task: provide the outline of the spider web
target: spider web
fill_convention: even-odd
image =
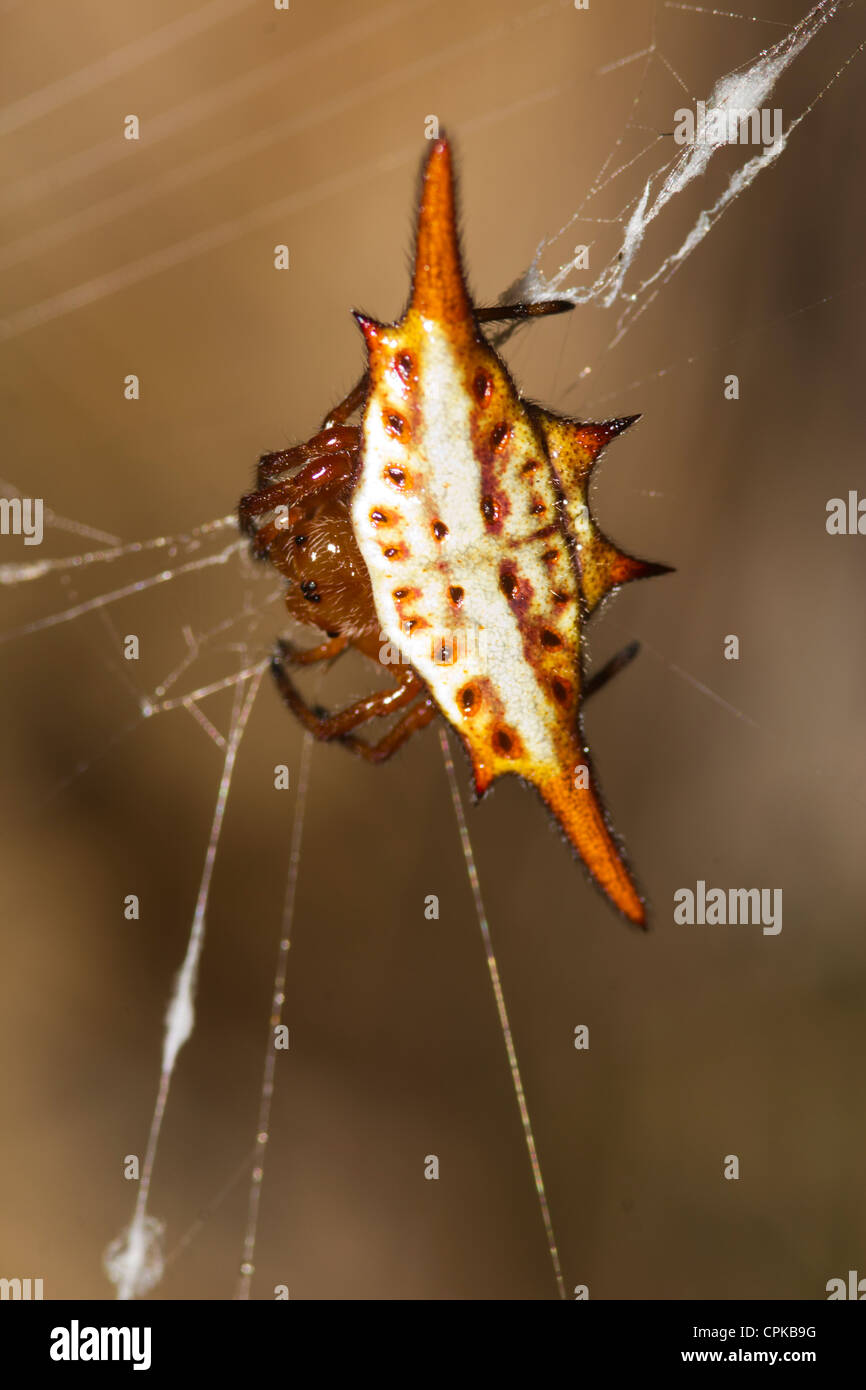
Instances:
[[[130,543],[90,522],[111,512],[94,504],[85,523],[45,507],[46,542],[0,564],[8,615],[1,636],[16,690],[25,692],[31,646],[59,642],[49,661],[85,665],[95,681],[93,708],[73,699],[70,720],[76,736],[57,740],[53,753],[68,760],[59,778],[46,771],[21,793],[33,833],[57,805],[73,809],[88,781],[171,716],[189,732],[171,735],[169,759],[199,740],[180,774],[213,800],[200,863],[190,831],[188,853],[197,865],[192,917],[164,1022],[156,1100],[131,1222],[106,1253],[106,1270],[121,1298],[148,1294],[245,1190],[237,1296],[250,1297],[276,1071],[273,1030],[283,1020],[293,928],[310,928],[297,894],[307,856],[303,817],[318,771],[308,736],[289,757],[293,797],[288,844],[288,892],[279,930],[260,1098],[233,1155],[225,1155],[166,1230],[159,1197],[160,1143],[171,1091],[203,1001],[203,955],[235,782],[264,701],[258,698],[274,633],[284,628],[278,582],[250,561],[231,514]],[[829,129],[841,123],[862,44],[851,44],[850,5],[824,0],[798,19],[777,4],[754,16],[680,4],[636,6],[627,51],[603,61],[580,115],[600,126],[605,156],[592,172],[563,179],[566,196],[586,190],[502,296],[503,302],[565,295],[594,316],[579,360],[570,322],[553,348],[539,343],[540,326],[503,333],[517,377],[538,372],[537,394],[576,414],[624,413],[634,398],[648,414],[666,408],[693,367],[706,372],[708,358],[743,356],[738,344],[775,332],[779,320],[754,320],[747,305],[727,338],[700,324],[700,280],[673,297],[700,258],[714,256],[711,231],[807,138],[813,113],[835,103]],[[388,35],[398,20],[425,25],[430,7],[420,3],[381,6],[357,20],[340,11],[340,20],[261,67],[241,67],[152,117],[148,138],[179,153],[118,189],[30,227],[26,209],[97,180],[128,154],[116,138],[73,148],[14,179],[3,194],[7,211],[24,217],[24,230],[0,251],[4,273],[43,257],[52,268],[60,249],[189,186],[261,158],[269,161],[288,137],[316,142],[318,129],[384,102],[394,84],[416,83],[445,107],[448,72],[533,39],[547,27],[563,43],[561,26],[588,22],[568,4],[545,4],[413,48],[395,67],[248,129],[232,132],[232,115],[253,92]],[[367,147],[375,153],[347,167],[325,142],[317,177],[294,180],[293,192],[173,240],[164,234],[107,269],[80,278],[52,273],[24,281],[26,290],[0,323],[0,339],[30,355],[41,333],[178,269],[285,225],[323,205],[395,179],[405,202],[420,140],[392,141],[383,130]],[[13,132],[227,22],[246,24],[246,5],[212,3],[110,52],[108,57],[5,108],[5,131]],[[563,95],[562,85],[530,82],[494,102],[467,86],[456,134],[468,155],[505,128],[531,132]],[[713,108],[783,107],[782,137],[762,149],[725,140],[680,147],[670,135],[673,110],[702,99]],[[786,737],[743,707],[727,671],[708,681],[671,659],[653,637],[649,617],[638,633],[664,684],[714,706],[740,731],[759,731],[762,756]],[[794,320],[821,315],[863,290],[825,263],[816,294],[793,289],[785,301]],[[654,600],[607,613],[598,641],[632,636]],[[673,495],[634,473],[621,489],[635,515]],[[657,323],[664,314],[683,315],[685,351],[658,365],[659,346],[670,348]],[[840,787],[837,768],[815,767],[841,802],[859,802],[855,779]],[[758,274],[773,255],[761,225],[750,225]],[[204,121],[220,134],[187,159],[186,142]],[[246,486],[242,463],[235,483],[211,488],[222,509]],[[125,661],[122,642],[127,633],[142,634],[140,659]],[[664,475],[689,497],[689,465]],[[395,256],[395,238],[378,230],[375,252]],[[146,472],[126,484],[145,510]],[[321,881],[316,931],[325,930],[327,883]],[[21,473],[3,489],[10,499],[26,491]],[[144,1079],[134,1101],[140,1126],[146,1111]],[[503,232],[492,259],[515,253]],[[237,367],[240,379],[257,371],[249,360]],[[569,1269],[580,1263],[560,1237]],[[259,742],[251,755],[260,773],[264,756]],[[559,1278],[552,1228],[546,1242]],[[702,273],[724,278],[724,260]],[[189,1201],[202,1209],[191,1225]],[[808,149],[804,169],[821,156]],[[465,214],[470,245],[473,209]]]

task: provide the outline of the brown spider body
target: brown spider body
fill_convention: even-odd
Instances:
[[[381,761],[440,711],[460,734],[473,765],[478,796],[500,775],[515,774],[534,785],[599,886],[631,922],[645,924],[644,904],[607,821],[582,734],[581,703],[635,653],[632,647],[590,682],[583,681],[582,627],[602,598],[620,583],[665,570],[621,553],[598,529],[586,503],[590,472],[602,450],[632,419],[589,424],[566,420],[523,400],[479,323],[561,311],[569,302],[476,310],[467,293],[460,260],[449,147],[439,140],[427,160],[420,205],[412,297],[403,320],[391,327],[357,315],[369,349],[369,371],[307,444],[260,460],[257,491],[241,500],[240,518],[256,553],[267,557],[287,580],[286,606],[294,618],[322,629],[327,640],[304,653],[283,642],[273,670],[283,697],[305,726],[320,738],[339,739],[370,761]],[[384,666],[397,684],[330,716],[306,706],[285,669],[335,656],[351,644]],[[366,719],[403,710],[385,738],[371,746],[352,732]],[[345,423],[361,407],[361,427]]]
[[[359,451],[359,430],[345,425],[338,429],[324,430],[305,447],[316,449],[339,445],[341,451],[324,455],[293,476],[292,462],[282,469],[266,491],[275,486],[280,497],[291,495],[290,513],[257,531],[255,545],[288,581],[284,599],[290,615],[304,625],[314,625],[330,635],[341,634],[370,655],[377,656],[379,628],[368,574],[355,541],[350,514],[351,488]],[[265,494],[252,494],[257,504]]]

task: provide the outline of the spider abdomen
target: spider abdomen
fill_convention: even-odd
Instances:
[[[461,736],[472,761],[478,795],[500,776],[514,772],[535,786],[601,887],[632,922],[644,923],[644,905],[607,822],[585,746],[580,723],[581,641],[587,598],[582,591],[581,547],[595,560],[593,598],[630,575],[631,562],[602,537],[589,517],[585,496],[588,468],[577,479],[567,476],[568,445],[578,427],[522,402],[505,366],[479,329],[463,276],[457,234],[449,147],[440,140],[428,158],[420,206],[412,296],[404,318],[388,326],[357,314],[367,344],[369,391],[363,409],[360,459],[351,504],[352,526],[368,571],[381,628],[425,681],[443,714]],[[602,446],[580,436],[592,461]],[[557,469],[551,461],[551,442],[564,463]]]

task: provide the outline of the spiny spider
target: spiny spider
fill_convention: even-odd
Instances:
[[[645,906],[608,823],[583,740],[580,705],[637,654],[631,643],[590,680],[583,680],[582,626],[602,598],[621,583],[667,570],[622,553],[599,531],[586,502],[590,472],[605,445],[638,417],[592,424],[563,419],[520,397],[504,364],[478,327],[564,313],[574,306],[567,299],[475,309],[466,290],[460,256],[450,149],[444,138],[432,146],[422,180],[411,300],[402,321],[390,327],[356,314],[368,346],[368,370],[307,443],[260,458],[256,490],[240,500],[239,518],[255,556],[268,559],[288,582],[284,601],[291,616],[324,632],[326,640],[306,650],[280,639],[271,667],[282,697],[304,727],[318,739],[337,740],[370,762],[380,763],[441,712],[459,733],[472,760],[479,797],[496,777],[511,773],[533,783],[598,885],[629,921],[645,926]],[[383,666],[395,685],[330,714],[303,701],[288,670],[334,658],[351,646]],[[377,743],[368,743],[354,733],[364,722],[397,711],[400,717]],[[347,423],[360,410],[361,425]]]
[[[438,709],[423,679],[408,665],[380,662],[383,638],[368,572],[352,530],[350,507],[361,447],[360,428],[345,423],[366,401],[370,382],[366,373],[343,400],[329,412],[318,432],[302,445],[260,457],[256,490],[242,498],[239,507],[240,527],[252,537],[251,549],[255,558],[267,558],[289,582],[285,594],[286,609],[299,623],[317,626],[329,640],[304,650],[281,638],[271,665],[282,698],[306,729],[323,741],[337,740],[368,761],[378,763],[390,757],[414,732],[432,722]],[[330,715],[307,705],[287,675],[287,665],[309,665],[338,656],[352,645],[396,677],[397,685]],[[573,309],[567,299],[475,309],[478,323],[545,317]],[[415,703],[380,741],[371,745],[350,732],[367,721]]]

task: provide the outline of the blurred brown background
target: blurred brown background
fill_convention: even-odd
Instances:
[[[506,350],[522,389],[564,411],[596,418],[643,411],[643,422],[610,450],[593,492],[600,521],[628,550],[675,564],[678,574],[622,592],[593,626],[594,661],[636,636],[644,653],[589,709],[588,733],[613,817],[654,908],[647,938],[628,930],[586,882],[528,790],[504,781],[468,818],[568,1286],[586,1282],[593,1298],[823,1297],[827,1279],[866,1266],[862,1065],[866,987],[863,848],[864,538],[826,535],[825,502],[863,484],[863,176],[853,137],[865,121],[862,60],[855,60],[794,134],[784,156],[741,198],[613,351],[613,313],[594,307],[520,332]],[[802,15],[806,0],[751,0],[757,24],[626,1],[577,13],[570,4],[293,1],[287,14],[262,1],[49,4],[4,6],[3,383],[7,479],[61,515],[127,541],[183,532],[233,509],[260,452],[304,437],[357,376],[363,353],[349,308],[395,317],[406,298],[413,193],[427,114],[437,114],[458,145],[466,255],[476,299],[492,301],[575,211],[631,119],[609,171],[628,163],[689,99],[661,59],[602,70],[652,42],[695,99]],[[44,1277],[46,1297],[110,1297],[100,1256],[133,1212],[122,1156],[143,1151],[157,1082],[164,1008],[195,903],[223,755],[182,709],[141,720],[138,702],[186,659],[187,638],[231,618],[170,688],[181,695],[265,655],[283,620],[269,577],[239,557],[3,644],[4,925],[0,1276]],[[314,748],[285,1012],[292,1050],[280,1055],[253,1296],[287,1283],[293,1298],[546,1298],[556,1294],[435,732],[428,731],[386,768],[360,766],[339,748]],[[167,1224],[167,1252],[207,1213],[153,1296],[226,1299],[233,1291],[244,1225],[246,1181],[209,1209],[252,1145],[295,796],[272,789],[274,762],[288,762],[296,787],[301,734],[266,681],[242,745],[214,876],[194,1038],[180,1055],[149,1205]],[[184,550],[95,565],[1,591],[3,634],[192,558]],[[783,888],[784,930],[674,925],[673,892],[701,878],[713,886]],[[862,40],[862,7],[848,7],[822,31],[774,93],[787,119],[809,104]],[[638,279],[670,253],[737,163],[727,151],[649,236]],[[668,156],[657,145],[587,209],[593,217],[616,217]],[[103,543],[51,528],[40,551],[4,537],[3,561],[75,554]],[[379,679],[353,658],[327,675],[317,694],[330,706]],[[548,272],[603,229],[580,223],[545,255]],[[231,692],[201,703],[225,733]],[[141,661],[120,659],[124,634],[141,636]],[[120,138],[127,114],[141,117],[140,142]],[[141,921],[123,920],[126,894],[141,895]],[[123,401],[126,374],[141,377],[141,401]],[[727,633],[741,637],[740,662],[722,658]],[[290,245],[291,270],[272,269],[278,242]],[[740,375],[740,401],[723,399],[726,374]],[[440,1181],[423,1180],[426,1154],[440,1156]],[[740,1181],[721,1177],[729,1153],[740,1156]],[[571,1045],[579,1023],[591,1028],[588,1053]],[[440,896],[439,922],[423,917],[429,893]]]

